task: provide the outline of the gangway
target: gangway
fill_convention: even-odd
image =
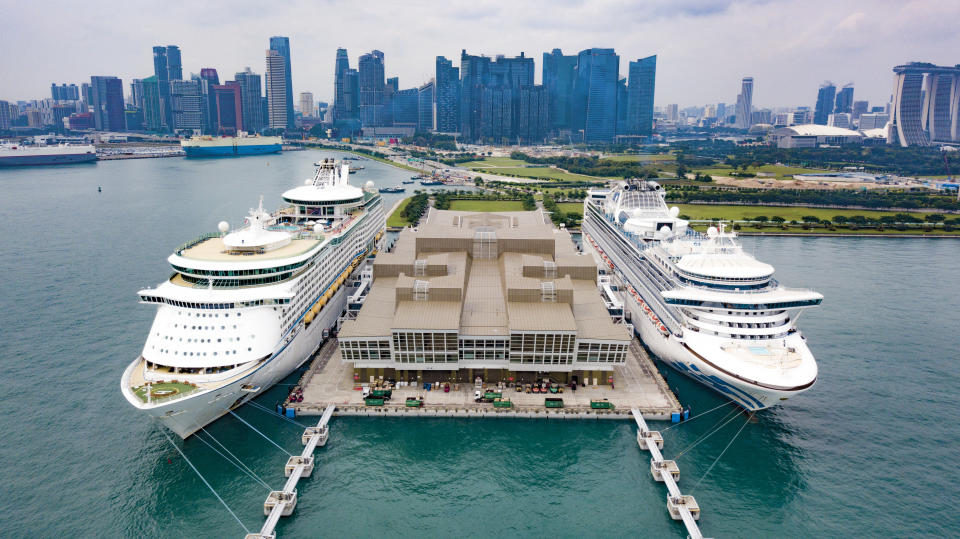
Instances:
[[[664,460],[660,451],[663,446],[663,439],[661,433],[649,429],[638,408],[633,408],[632,412],[638,427],[637,440],[640,448],[651,452],[651,472],[655,480],[664,482],[668,489],[667,502],[668,511],[674,520],[682,520],[691,539],[704,539],[696,521],[700,518],[700,509],[693,496],[683,495],[677,485],[676,481],[679,476],[679,469],[674,461]]]
[[[302,477],[309,477],[312,473],[314,466],[314,450],[325,445],[329,435],[329,429],[327,425],[332,416],[336,406],[331,404],[325,410],[316,426],[307,428],[302,435],[301,441],[305,447],[301,455],[290,457],[285,467],[285,474],[288,478],[282,490],[270,492],[264,503],[264,512],[267,517],[259,533],[246,534],[245,539],[276,539],[275,528],[281,516],[290,516],[297,505],[297,484]]]

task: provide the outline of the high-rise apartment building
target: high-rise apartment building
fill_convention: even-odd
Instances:
[[[94,116],[95,129],[101,131],[124,131],[124,106],[122,82],[119,78],[111,76],[91,76],[92,107]]]
[[[142,79],[133,79],[130,85],[130,91],[131,101],[128,105],[132,106],[137,109],[142,111],[144,107],[143,84]]]
[[[64,101],[69,100],[74,101],[80,99],[79,94],[79,87],[75,84],[66,85],[66,84],[57,85],[56,83],[51,83],[51,98],[57,101]]]
[[[163,110],[161,101],[160,82],[157,76],[156,75],[142,79],[143,93],[143,105],[144,127],[147,131],[158,132],[164,130],[165,126],[163,115]]]
[[[359,105],[360,120],[363,127],[379,127],[387,125],[385,107],[386,103],[385,96],[386,91],[384,57],[381,51],[375,50],[367,54],[360,56],[358,64]]]
[[[656,63],[656,56],[654,55],[629,63],[628,79],[627,121],[630,133],[638,135],[644,135],[648,136],[652,134]]]
[[[272,129],[286,130],[290,124],[291,119],[288,119],[288,111],[292,116],[292,103],[287,100],[293,98],[289,88],[286,74],[287,68],[287,61],[278,50],[268,49],[266,57],[266,95],[268,106],[267,126]]]
[[[300,111],[302,116],[307,117],[314,117],[314,103],[313,94],[310,92],[301,92],[299,95],[299,105]]]
[[[668,104],[666,107],[666,117],[667,121],[673,122],[677,122],[679,119],[679,104]]]
[[[853,113],[853,104],[854,88],[853,83],[847,83],[837,92],[833,112],[838,113]]]
[[[452,66],[451,61],[442,56],[436,57],[435,100],[436,105],[434,129],[438,132],[447,133],[456,133],[460,131],[460,69]]]
[[[836,99],[836,86],[831,82],[827,81],[822,83],[819,89],[814,114],[814,124],[826,125],[827,123],[829,114],[834,110]]]
[[[270,50],[276,51],[283,60],[283,72],[282,77],[267,75],[268,86],[272,80],[275,88],[280,88],[277,80],[282,78],[283,95],[282,104],[279,100],[280,95],[274,95],[273,100],[285,109],[282,115],[285,122],[284,126],[275,126],[273,120],[274,114],[271,114],[270,127],[281,129],[294,129],[294,110],[292,86],[291,57],[289,38],[281,36],[272,36],[270,40]],[[269,106],[272,112],[275,106],[271,104],[271,95],[268,90],[267,95]],[[268,54],[268,65],[271,60]],[[282,116],[276,113],[278,119]]]
[[[617,101],[617,85],[619,78],[619,56],[611,49],[594,48],[581,51],[578,56],[577,73],[574,86],[573,109],[574,130],[582,130],[584,142],[612,142],[616,133]]]
[[[754,82],[753,77],[743,77],[741,92],[737,97],[735,123],[735,127],[742,129],[748,129],[752,124],[752,111],[753,113],[752,98]]]
[[[571,124],[571,111],[574,82],[576,75],[578,55],[563,55],[561,48],[554,48],[552,52],[543,54],[542,83],[547,90],[549,101],[549,111],[551,127],[558,130],[570,129]]]

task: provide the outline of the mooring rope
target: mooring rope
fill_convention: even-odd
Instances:
[[[746,419],[740,428],[734,436],[723,450],[716,458],[710,466],[704,473],[691,490],[691,494],[693,492],[710,472],[726,451],[732,444],[753,416],[752,412]]]
[[[275,490],[249,469],[246,465],[230,452],[212,436],[209,432],[203,431],[209,436],[228,453],[229,453],[232,459],[228,457],[214,447],[197,433],[197,439],[199,440],[236,467],[243,473],[247,475],[259,483],[270,491]]]
[[[662,430],[663,433],[670,429],[681,425],[689,422],[700,417],[704,416],[729,404],[733,404],[733,401],[726,401],[718,406],[682,421],[682,422],[671,425]]]
[[[162,428],[160,429],[163,434],[174,448],[185,460],[188,464],[198,476],[233,517],[248,535],[250,531],[230,508],[222,498],[204,477],[183,452],[173,441]]]
[[[252,429],[259,434],[265,439],[279,449],[291,457],[295,456],[277,444],[272,440],[268,437],[239,416],[231,410],[228,410],[229,413]]]
[[[740,411],[735,409],[723,419],[720,420],[724,422],[707,434],[701,437],[691,445],[676,455],[673,459],[677,459],[684,454],[691,450],[704,441],[723,428],[729,422],[736,418],[736,414]]]
[[[264,406],[252,401],[248,401],[246,404],[253,406],[255,408],[280,418],[294,425],[304,429],[308,428],[307,425],[302,424],[294,420]]]

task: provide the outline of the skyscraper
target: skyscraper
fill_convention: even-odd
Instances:
[[[130,84],[131,96],[131,103],[128,104],[142,111],[144,107],[143,84],[142,79],[133,79]]]
[[[835,100],[835,106],[833,112],[836,113],[853,113],[853,104],[854,88],[853,83],[846,83],[837,94]]]
[[[418,117],[417,132],[427,132],[435,129],[436,97],[435,99],[436,87],[435,82],[432,80],[419,87],[418,92]]]
[[[836,87],[832,82],[826,81],[820,85],[814,115],[814,124],[826,125],[829,115],[834,108],[836,100]]]
[[[261,88],[261,76],[251,71],[250,67],[246,67],[244,71],[235,73],[235,81],[240,86],[241,109],[241,122],[244,130],[251,133],[256,133],[261,131],[264,126],[264,120],[260,104],[262,99]]]
[[[310,92],[301,92],[299,95],[299,104],[301,115],[305,117],[310,117],[314,116],[314,107],[313,94]]]
[[[181,52],[178,46],[170,45],[153,47],[154,67],[154,73],[157,78],[157,82],[160,94],[160,103],[164,126],[169,130],[173,124],[170,102],[170,80],[182,80]]]
[[[578,59],[577,55],[564,56],[561,49],[555,48],[552,53],[543,53],[542,82],[548,94],[549,100],[549,114],[551,126],[556,129],[569,129],[571,122],[571,102]]]
[[[288,128],[292,119],[288,117],[288,110],[292,116],[292,103],[287,100],[293,98],[288,85],[288,80],[286,76],[287,62],[278,50],[271,49],[266,52],[266,94],[268,105],[268,127],[281,130]]]
[[[349,60],[346,49],[338,48],[337,50],[335,64],[335,74],[334,103],[334,120],[349,117],[349,98],[347,84],[347,74],[349,70]]]
[[[96,131],[124,131],[124,107],[122,81],[118,77],[108,76],[91,76],[91,82],[92,106]]]
[[[158,77],[155,75],[142,80],[143,90],[143,100],[144,126],[146,130],[153,132],[158,132],[163,130],[165,126],[163,116],[163,111],[161,103],[160,84]]]
[[[472,141],[478,140],[482,137],[481,124],[481,104],[483,100],[483,89],[489,78],[491,58],[482,56],[468,55],[464,49],[461,54],[460,77],[460,129],[464,139]]]
[[[361,56],[358,63],[359,83],[359,109],[361,125],[365,127],[379,127],[387,124],[384,120],[385,113],[384,109],[385,103],[385,75],[384,56],[381,51],[375,50]]]
[[[742,86],[741,93],[737,96],[736,113],[736,120],[735,127],[742,129],[747,129],[751,126],[753,109],[752,104],[752,100],[753,86],[754,82],[752,77],[746,77],[742,79]]]
[[[629,63],[629,72],[627,112],[628,123],[631,133],[648,136],[652,134],[655,84],[656,60],[656,55],[654,55]]]
[[[451,61],[439,55],[436,59],[436,69],[435,90],[436,94],[435,131],[445,133],[455,133],[460,131],[460,91],[459,68],[453,67]]]
[[[239,83],[235,81],[225,81],[224,85],[215,85],[213,88],[217,105],[217,133],[221,135],[234,135],[238,131],[244,130],[242,118],[242,103],[241,88]],[[285,110],[280,110],[280,116],[285,115]]]
[[[619,57],[613,49],[604,49],[594,48],[581,51],[578,56],[577,73],[574,86],[574,129],[583,130],[583,141],[588,142],[613,142],[616,126],[617,85],[619,78]]]
[[[468,55],[464,49],[461,56],[461,131],[464,139],[474,141],[485,139],[500,142],[512,140],[517,136],[517,124],[520,113],[520,89],[533,87],[534,79],[534,61],[523,53],[516,57],[497,56],[494,60],[488,57]]]
[[[202,90],[205,102],[204,111],[204,129],[207,134],[215,134],[217,131],[217,106],[215,93],[213,87],[220,84],[218,73],[215,68],[202,68],[200,74],[200,79],[202,82]],[[258,78],[258,96],[259,94],[259,76]]]
[[[396,92],[391,103],[393,121],[393,125],[399,127],[411,127],[416,129],[419,123],[419,92],[418,88],[403,89]]]
[[[868,101],[854,101],[852,108],[852,115],[853,119],[857,119],[864,113],[868,112]]]
[[[283,104],[285,109],[283,116],[286,122],[285,126],[273,126],[272,115],[271,116],[270,126],[281,129],[285,128],[294,129],[294,111],[293,100],[290,45],[288,37],[278,36],[270,37],[270,50],[276,51],[283,59],[283,87],[285,87]],[[269,90],[267,93],[268,105],[271,99]],[[268,73],[267,80],[269,85],[272,78]],[[274,107],[271,103],[269,106],[272,112]],[[278,78],[275,74],[274,79]]]
[[[203,129],[202,96],[200,81],[190,80],[170,80],[170,102],[172,122],[171,128],[175,132],[182,131],[195,132],[199,133]]]

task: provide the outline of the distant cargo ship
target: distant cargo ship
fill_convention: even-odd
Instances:
[[[201,136],[180,140],[187,157],[205,157],[251,155],[277,153],[282,150],[282,139],[278,136],[249,136],[241,133],[236,137],[221,137]]]
[[[82,145],[32,146],[10,145],[8,146],[0,146],[0,166],[33,166],[68,164],[97,161],[97,156],[94,145]]]

